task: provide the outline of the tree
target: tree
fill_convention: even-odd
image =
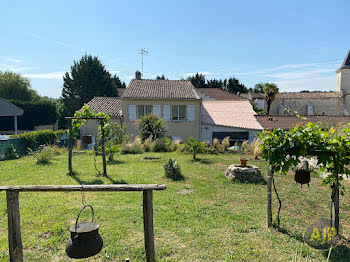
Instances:
[[[191,82],[195,88],[205,88],[206,86],[206,84],[205,75],[197,73],[196,72],[195,76],[191,76],[187,78],[188,81],[192,81]]]
[[[140,138],[144,141],[149,138],[153,140],[161,138],[165,136],[166,132],[166,127],[164,122],[163,119],[158,118],[155,114],[150,114],[141,117],[137,120],[136,124],[138,128]]]
[[[196,155],[199,153],[203,152],[205,147],[204,142],[202,142],[198,140],[191,136],[191,137],[188,138],[184,146],[184,150],[187,152],[191,153],[193,156],[193,160],[196,160]]]
[[[259,83],[255,85],[253,89],[251,89],[252,92],[259,93],[264,93],[263,89],[264,85],[264,83]]]
[[[208,80],[207,83],[207,87],[210,88],[218,88],[222,89],[224,88],[224,84],[222,80],[220,79],[221,80],[214,79],[210,79],[212,80]]]
[[[158,80],[167,80],[164,74],[161,76],[158,75],[156,78]]]
[[[267,103],[267,113],[269,116],[271,104],[272,102],[275,98],[279,91],[279,89],[277,85],[273,83],[265,83],[262,88],[265,94],[265,96],[264,98]]]
[[[232,77],[227,80],[227,84],[225,85],[225,89],[230,92],[236,94],[239,92],[240,93],[248,93],[248,88],[237,79],[233,77]]]
[[[24,77],[19,74],[10,71],[0,72],[0,97],[10,100],[13,99],[21,101],[31,101],[36,100],[40,98],[36,91],[30,88],[30,82],[28,78]]]
[[[119,88],[126,88],[126,86],[125,82],[121,81],[119,77],[115,75],[114,75],[112,79],[116,87],[117,91],[118,91]]]
[[[62,101],[65,110],[61,110],[69,115],[73,115],[75,111],[80,109],[83,105],[91,100],[95,96],[117,96],[117,85],[120,80],[116,77],[111,77],[111,75],[105,68],[97,56],[94,57],[86,54],[78,61],[74,61],[74,65],[71,68],[70,74],[67,71],[63,78]]]

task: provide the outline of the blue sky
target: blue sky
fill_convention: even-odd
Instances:
[[[85,53],[98,55],[108,70],[116,74],[128,84],[137,69],[141,70],[141,60],[140,49],[144,48],[150,52],[145,58],[144,77],[150,79],[162,74],[171,79],[184,78],[196,72],[203,72],[207,78],[227,78],[233,76],[240,79],[248,88],[259,82],[276,82],[282,91],[319,90],[335,90],[336,72],[350,47],[349,21],[350,1],[307,0],[303,1],[249,1],[188,1],[103,1],[49,1],[1,0],[0,5],[1,13],[0,70],[11,70],[22,74],[31,80],[32,87],[42,95],[53,97],[60,97],[63,73],[69,70],[74,60],[79,60]]]

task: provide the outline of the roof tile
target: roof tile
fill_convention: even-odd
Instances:
[[[117,117],[121,117],[122,115],[122,109],[121,98],[111,97],[95,97],[86,104],[95,112],[102,112],[109,115],[110,116]]]

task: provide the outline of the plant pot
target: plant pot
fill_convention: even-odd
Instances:
[[[242,167],[246,167],[247,165],[248,159],[242,158],[240,158],[240,166]]]
[[[310,170],[301,169],[297,169],[295,172],[295,176],[294,178],[296,182],[301,184],[301,187],[304,184],[309,184],[311,180],[310,175]]]

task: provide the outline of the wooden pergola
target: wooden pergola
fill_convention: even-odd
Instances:
[[[153,223],[153,190],[165,190],[167,186],[156,184],[139,184],[141,185],[134,184],[124,185],[38,185],[16,186],[4,186],[0,187],[0,191],[6,190],[8,221],[8,234],[9,248],[10,262],[23,262],[23,248],[21,234],[20,223],[19,192],[62,192],[83,191],[116,192],[125,191],[123,192],[134,191],[143,192],[143,212],[144,234],[144,242],[147,262],[155,262],[154,232]]]
[[[68,166],[69,174],[72,174],[73,172],[72,162],[73,148],[72,126],[72,120],[74,119],[78,119],[75,117],[64,117],[68,120],[70,120],[69,123],[69,131],[68,150],[69,150],[68,155]],[[101,142],[102,155],[103,165],[103,175],[107,177],[106,158],[105,143],[105,139],[106,138],[102,137]],[[99,117],[93,117],[91,118],[82,118],[80,119],[89,120],[99,120],[101,129],[102,127],[102,120],[105,118]]]

